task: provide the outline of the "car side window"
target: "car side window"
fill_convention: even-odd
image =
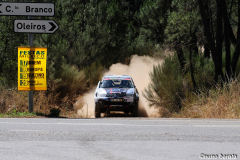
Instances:
[[[132,83],[133,89],[135,85],[133,79],[132,81],[133,85]]]
[[[130,86],[133,87],[134,87],[134,84],[133,86],[132,81],[129,81]]]

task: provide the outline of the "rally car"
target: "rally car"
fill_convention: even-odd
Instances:
[[[95,116],[96,118],[100,117],[101,113],[110,113],[110,111],[122,111],[126,114],[130,113],[134,116],[138,116],[138,110],[139,94],[137,89],[131,77],[126,75],[109,75],[103,77],[102,81],[99,81],[94,95],[95,107]]]

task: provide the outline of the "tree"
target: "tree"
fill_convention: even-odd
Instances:
[[[225,39],[226,60],[226,78],[230,77],[234,77],[237,63],[239,58],[240,40],[236,39],[234,35],[234,31],[231,24],[232,18],[235,13],[232,10],[234,2],[234,0],[216,0],[217,8],[215,9],[209,8],[207,3],[208,1],[204,3],[202,0],[199,0],[198,2],[201,15],[207,39],[207,43],[212,55],[214,61],[215,67],[215,79],[216,83],[218,80],[218,76],[221,76],[221,80],[225,82],[225,78],[222,69],[222,55],[223,43],[223,39]],[[212,21],[214,21],[212,14],[214,10],[217,17],[216,24],[216,29],[210,29],[214,27]],[[235,47],[235,51],[232,58],[231,60],[230,51],[230,46],[231,44]],[[239,23],[240,21],[239,14],[240,16],[240,8],[238,7],[238,21]],[[240,26],[238,22],[238,27],[237,26],[238,30]],[[240,1],[238,1],[238,5],[240,5]],[[237,34],[237,39],[239,37]],[[224,38],[223,35],[223,31],[224,33]]]
[[[27,34],[24,34],[14,33],[13,24],[14,19],[20,18],[21,20],[21,17],[5,16],[1,16],[0,19],[0,39],[2,40],[0,43],[0,77],[4,77],[4,78],[5,85],[11,86],[15,83],[16,85],[17,79],[17,52],[17,46],[24,45],[24,47],[27,43]]]
[[[197,56],[198,52],[197,39],[197,35],[196,35],[200,27],[200,17],[196,6],[197,6],[195,2],[193,1],[186,1],[174,0],[171,6],[173,8],[168,18],[167,25],[165,31],[165,35],[166,37],[165,42],[175,49],[178,56],[179,62],[180,62],[181,70],[182,70],[184,74],[186,70],[185,66],[186,62],[186,58],[184,56],[183,52],[183,48],[187,48],[192,54],[192,49]],[[192,76],[193,83],[195,84],[194,77]],[[191,66],[191,70],[193,73],[193,70]],[[191,58],[191,54],[190,54],[190,60]]]
[[[139,35],[137,39],[136,40],[138,44],[140,44],[145,45],[146,43],[152,45],[163,43],[164,39],[164,30],[167,24],[168,12],[170,8],[171,2],[172,1],[166,0],[146,0],[143,5],[140,9],[139,12],[136,12],[135,17],[137,20],[140,27],[139,28]]]

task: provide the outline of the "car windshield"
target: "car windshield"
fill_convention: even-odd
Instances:
[[[123,79],[125,80],[121,79],[116,79],[114,80],[106,79],[102,81],[101,89],[102,88],[133,88],[133,87],[132,83],[130,79]]]

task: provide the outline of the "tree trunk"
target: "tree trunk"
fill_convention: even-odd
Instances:
[[[236,68],[239,57],[240,51],[240,30],[239,32],[240,26],[240,0],[238,0],[238,25],[237,38],[237,42],[234,54],[233,55],[231,63],[231,69],[230,67],[231,71],[231,77],[233,78],[235,75]]]
[[[230,67],[231,61],[230,41],[229,37],[228,30],[226,23],[224,21],[224,25],[225,39],[225,50],[226,54],[225,61],[226,64],[225,65],[226,74],[225,75],[226,81],[228,81],[230,77],[229,77],[231,73]]]
[[[176,47],[175,49],[177,53],[178,58],[181,68],[183,74],[185,74],[185,66],[186,62],[183,52],[182,48]]]
[[[217,29],[216,38],[216,55],[215,59],[216,63],[215,64],[215,81],[219,80],[218,79],[219,74],[220,75],[223,81],[224,79],[224,78],[222,70],[222,41],[223,37],[222,32],[223,27],[222,26],[222,20],[223,16],[222,7],[222,0],[216,0],[217,4],[217,27],[216,31]]]
[[[228,18],[227,10],[226,1],[224,0],[222,0],[222,8],[224,16],[223,15],[224,21],[224,27],[225,25],[227,32],[228,30],[228,35],[233,44],[236,44],[237,40],[234,35],[233,32],[232,27],[229,21],[229,16]]]
[[[207,47],[207,45],[204,45],[204,57],[206,58],[210,58],[210,51]]]
[[[203,1],[201,0],[197,1],[199,2],[199,7],[202,19],[204,26],[204,31],[205,35],[207,38],[207,43],[212,53],[213,56],[215,53],[215,43],[212,37],[212,35],[210,29],[211,28],[210,24],[210,20],[206,13],[205,12],[203,4]]]
[[[198,50],[197,41],[196,32],[197,32],[195,29],[194,33],[189,34],[191,35],[191,41],[190,43],[191,49],[195,52],[192,54],[197,55],[198,55]]]
[[[213,39],[212,34],[210,30],[211,27],[210,22],[209,15],[208,17],[206,13],[205,12],[205,8],[204,10],[203,2],[202,0],[198,0],[199,7],[202,19],[204,25],[204,29],[206,34],[207,40],[207,47],[208,45],[211,51],[212,56],[215,67],[215,82],[219,81],[218,80],[218,75],[221,74],[219,69],[220,65],[217,55],[216,50],[215,43]],[[222,37],[220,40],[222,41]],[[219,43],[219,39],[218,42]],[[219,44],[217,45],[219,46]],[[219,18],[219,15],[218,16]]]
[[[194,69],[192,63],[192,50],[190,46],[190,52],[189,56],[190,60],[190,65],[191,77],[194,88],[195,92],[197,87],[196,82],[194,76]]]
[[[208,47],[210,47],[206,44],[208,43],[204,43],[204,57],[206,58],[210,58],[210,51]],[[204,32],[204,37],[207,37],[207,34],[205,29]]]

